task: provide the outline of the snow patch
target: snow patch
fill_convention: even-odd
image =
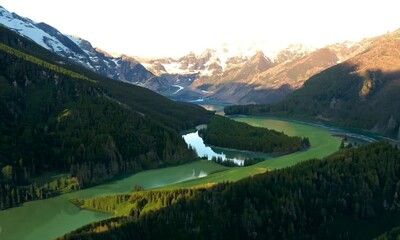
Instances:
[[[71,53],[71,51],[59,41],[59,40],[45,32],[41,29],[35,26],[35,22],[27,18],[23,20],[14,17],[11,13],[7,11],[3,8],[0,9],[1,14],[0,19],[0,23],[12,30],[34,41],[43,47],[47,49],[52,51],[59,52]]]
[[[70,35],[66,35],[69,39],[75,43],[76,45],[81,46],[82,40],[83,39],[81,39],[78,37],[77,37]]]
[[[199,98],[196,100],[188,101],[193,103],[200,102],[204,102],[204,99],[203,98]]]
[[[171,94],[173,95],[177,94],[179,92],[184,89],[184,87],[179,85],[172,85],[172,87],[176,87],[179,89],[177,90],[173,93]]]
[[[214,92],[210,91],[203,90],[200,92],[208,94],[212,94]]]

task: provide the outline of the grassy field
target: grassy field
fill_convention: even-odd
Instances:
[[[114,194],[124,193],[132,191],[135,185],[143,187],[145,189],[153,189],[175,184],[179,182],[186,181],[200,176],[205,176],[226,170],[228,168],[207,160],[202,160],[178,166],[143,171],[129,176],[123,177],[114,181],[70,194],[71,198],[77,197],[80,198],[84,198],[109,195]]]
[[[340,143],[339,139],[332,136],[326,131],[316,127],[304,124],[281,120],[277,120],[261,118],[236,118],[235,120],[247,123],[256,126],[268,128],[283,132],[291,136],[295,136],[308,137],[312,146],[306,151],[299,152],[270,159],[248,167],[225,167],[210,161],[199,161],[174,167],[144,171],[108,185],[108,196],[110,193],[110,186],[114,193],[126,192],[132,189],[134,185],[139,185],[148,190],[161,190],[210,186],[223,181],[235,181],[261,173],[272,170],[291,166],[302,161],[314,158],[322,158],[329,155],[338,150]],[[131,203],[128,202],[118,205],[113,214],[115,216],[127,214],[131,208]],[[153,206],[148,205],[145,210],[151,210]],[[205,176],[200,178],[197,176]]]
[[[132,189],[134,185],[139,185],[148,190],[162,190],[182,188],[188,188],[208,186],[225,181],[235,181],[261,173],[272,170],[291,166],[302,161],[314,158],[322,158],[329,155],[338,150],[340,143],[339,139],[332,136],[326,131],[316,127],[304,124],[281,120],[277,120],[261,118],[238,118],[234,120],[248,123],[255,126],[264,127],[280,131],[292,136],[308,137],[311,143],[311,147],[306,151],[299,152],[270,159],[248,167],[225,167],[210,161],[199,161],[179,166],[160,169],[151,170],[138,173],[110,184],[106,187],[109,196],[111,188],[114,193],[126,192]],[[131,203],[119,204],[113,213],[117,215],[127,214],[131,208]],[[198,178],[199,174],[206,177]],[[151,209],[151,205],[146,207]]]
[[[314,158],[322,158],[331,154],[338,150],[340,143],[339,139],[332,136],[326,131],[315,127],[303,124],[279,120],[252,117],[250,118],[236,118],[235,120],[247,123],[254,126],[264,127],[283,132],[291,136],[295,136],[308,137],[311,143],[311,147],[307,151],[299,152],[267,160],[251,166],[245,167],[240,167],[228,168],[227,170],[214,173],[202,178],[194,179],[187,181],[163,187],[163,189],[190,187],[205,184],[216,183],[224,181],[236,181],[241,179],[247,177],[270,170],[287,167],[306,160]]]
[[[291,136],[295,136],[308,137],[312,146],[306,151],[298,152],[262,162],[254,166],[269,168],[270,169],[275,169],[290,166],[302,161],[313,158],[322,158],[331,154],[339,150],[340,140],[330,135],[327,131],[308,125],[285,121],[269,119],[255,118],[237,118],[236,120],[248,123],[248,124],[261,127],[265,127],[274,129],[278,131],[282,131]]]

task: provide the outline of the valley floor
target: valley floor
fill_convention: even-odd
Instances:
[[[2,230],[0,238],[4,240],[11,239],[33,239],[33,237],[44,239],[50,239],[63,234],[85,224],[105,218],[109,216],[95,212],[87,211],[81,211],[67,200],[73,198],[87,198],[129,192],[137,185],[147,189],[163,189],[190,188],[201,185],[211,185],[225,181],[236,181],[260,173],[274,169],[287,167],[312,158],[322,158],[337,151],[341,141],[323,129],[301,123],[296,123],[282,120],[249,117],[235,119],[239,121],[246,122],[254,126],[267,127],[278,131],[282,131],[291,136],[309,137],[312,146],[306,151],[298,152],[268,160],[248,167],[241,167],[227,168],[208,161],[201,161],[174,167],[144,171],[117,181],[50,199],[26,203],[21,207],[0,212],[0,226]],[[60,222],[68,223],[60,226]],[[35,224],[30,220],[35,218]],[[50,210],[47,206],[53,206]],[[27,215],[32,216],[26,219]],[[76,222],[78,218],[82,220]]]

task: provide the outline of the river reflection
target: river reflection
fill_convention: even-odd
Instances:
[[[105,184],[52,198],[24,203],[22,206],[0,211],[0,240],[40,240],[53,239],[84,225],[96,221],[104,219],[111,215],[107,214],[79,209],[67,200],[74,198],[85,198],[130,192],[136,184],[148,189],[155,188],[180,182],[196,178],[207,176],[209,173],[200,166],[195,163],[180,166],[154,170],[150,170],[138,173],[122,179]]]
[[[75,229],[91,222],[107,218],[110,215],[79,209],[67,200],[78,197],[83,198],[105,195],[111,195],[131,191],[134,185],[140,185],[147,189],[172,184],[183,181],[206,176],[209,172],[199,165],[193,163],[185,165],[163,169],[144,171],[119,180],[91,188],[49,199],[25,203],[20,207],[0,211],[0,240],[34,240],[38,239],[42,240],[53,239]],[[309,137],[312,142],[312,148],[316,151],[297,153],[304,155],[307,159],[325,156],[322,150],[327,140],[326,136],[321,135],[320,130],[316,131],[314,126],[308,126],[303,123],[295,123],[282,120],[273,120],[253,118],[241,118],[235,120],[244,121],[256,126],[266,127],[292,135]],[[196,131],[183,136],[186,142],[194,147],[200,157],[206,155],[210,160],[213,156],[224,158],[232,158],[242,164],[244,158],[272,158],[267,155],[261,156],[254,155],[255,153],[217,148],[206,146]],[[324,128],[323,132],[331,138],[331,137]],[[334,141],[335,144],[339,147],[339,141]],[[346,131],[348,137],[351,132]]]
[[[220,158],[223,160],[229,160],[233,161],[236,165],[243,166],[245,159],[253,158],[257,158],[268,159],[273,158],[269,155],[264,153],[260,153],[245,151],[240,151],[232,149],[228,149],[216,147],[212,147],[205,145],[204,140],[199,136],[198,132],[199,131],[183,135],[183,137],[186,143],[191,146],[195,149],[199,157],[207,157],[208,160],[211,160],[213,157]]]

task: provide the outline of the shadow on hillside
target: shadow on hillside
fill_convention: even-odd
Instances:
[[[260,84],[254,85],[250,85],[242,83],[229,83],[219,88],[210,98],[215,101],[228,102],[239,104],[270,103],[270,104],[275,103],[283,99],[283,98],[294,90],[291,86],[287,84],[283,85],[278,88],[270,88],[264,89]]]

